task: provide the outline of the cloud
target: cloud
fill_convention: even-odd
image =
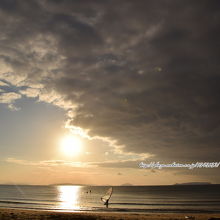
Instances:
[[[39,94],[39,100],[55,104],[72,111],[72,116],[68,121],[70,125],[84,129],[89,137],[100,137],[107,138],[115,143],[112,147],[123,146],[121,150],[126,153],[155,155],[159,160],[217,160],[220,155],[219,147],[220,117],[219,90],[220,74],[218,40],[220,35],[219,26],[220,17],[218,1],[174,1],[123,1],[119,4],[115,1],[90,1],[86,2],[74,1],[32,1],[1,1],[0,25],[3,36],[0,43],[0,60],[4,67],[0,77],[13,85],[26,86],[31,89],[23,90],[23,94],[29,96]],[[32,88],[39,88],[39,92],[33,92]]]
[[[141,160],[136,160],[132,159],[128,160],[116,160],[101,162],[79,162],[75,161],[57,160],[52,160],[34,161],[24,160],[13,158],[7,158],[6,157],[5,162],[18,164],[22,165],[33,166],[38,166],[47,167],[60,166],[79,167],[95,167],[116,168],[129,168],[140,169],[139,167],[139,163],[143,161]]]
[[[77,168],[89,167],[90,165],[86,163],[78,162],[69,161],[59,160],[50,160],[38,161],[34,161],[22,160],[14,158],[7,158],[5,161],[5,162],[18,164],[21,165],[31,166],[46,167],[66,166],[69,167],[79,167]]]
[[[31,98],[36,97],[39,95],[39,89],[32,88],[28,88],[26,89],[22,91],[21,90],[21,94],[26,96],[29,97],[33,97]]]
[[[8,104],[15,101],[16,100],[21,98],[21,95],[13,92],[8,92],[10,93],[4,93],[0,94],[0,103],[4,103]]]
[[[139,164],[144,160],[137,160],[131,159],[129,160],[115,160],[102,162],[92,163],[95,165],[99,167],[112,168],[124,168],[131,169],[129,168],[136,169],[140,169]]]

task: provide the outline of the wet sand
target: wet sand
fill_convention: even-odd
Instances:
[[[42,211],[29,210],[13,209],[5,209],[1,208],[0,211],[0,220],[7,220],[11,219],[24,220],[46,220],[53,219],[57,220],[59,219],[63,220],[65,219],[72,220],[70,219],[76,220],[74,219],[81,220],[79,219],[86,220],[96,220],[94,219],[101,220],[133,220],[137,219],[150,220],[157,220],[155,219],[162,220],[186,220],[185,216],[191,216],[195,217],[196,220],[218,219],[220,220],[220,214],[199,214],[187,213],[189,214],[184,213],[172,214],[168,213],[162,214],[164,213],[147,214],[143,213],[139,214],[129,213],[110,213],[106,212],[102,213],[86,212],[71,212],[73,213],[68,212],[64,212]]]

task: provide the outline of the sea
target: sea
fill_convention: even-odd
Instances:
[[[192,212],[205,213],[220,213],[220,185],[180,185],[158,186],[113,186],[113,193],[110,199],[108,208],[106,208],[101,199],[110,186],[88,186],[66,185],[32,186],[34,185],[0,185],[0,208],[17,208],[22,209],[47,210],[73,212],[87,211],[106,212],[138,212],[153,213],[157,212],[164,213]]]

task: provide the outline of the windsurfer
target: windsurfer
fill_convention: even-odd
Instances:
[[[105,204],[107,209],[108,207],[109,199],[105,201],[107,202],[104,203],[104,206]]]

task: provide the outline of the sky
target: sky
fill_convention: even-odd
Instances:
[[[184,0],[141,0],[137,1],[129,0],[82,0],[0,0],[0,7],[0,173],[0,184],[43,184],[66,183],[113,185],[128,183],[139,185],[162,185],[186,182],[204,182],[220,183],[219,168],[203,168],[190,170],[185,168],[141,169],[138,163],[143,162],[177,163],[220,162],[220,66],[219,62],[220,52],[220,2],[216,0]],[[70,148],[65,151],[64,143],[67,137],[74,137]]]

